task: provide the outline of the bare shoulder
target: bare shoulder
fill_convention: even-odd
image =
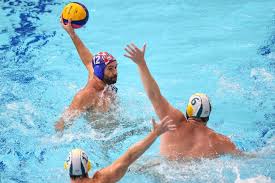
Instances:
[[[75,98],[79,99],[86,98],[87,100],[87,97],[91,97],[95,95],[95,90],[92,88],[88,88],[86,87],[78,91],[76,95],[75,94]]]
[[[107,181],[104,181],[104,177],[100,170],[96,172],[93,176],[90,182],[93,183],[103,183]]]
[[[208,133],[210,134],[208,135],[211,141],[215,144],[218,143],[216,144],[224,143],[222,144],[227,143],[232,143],[229,137],[226,136],[218,133],[211,129],[209,129]]]
[[[187,122],[185,115],[179,110],[173,107],[171,107],[171,111],[169,113],[172,118],[172,119],[175,118],[174,120],[176,120],[181,122],[184,121],[182,122]]]
[[[110,169],[108,167],[106,168],[104,168],[96,172],[92,178],[93,182],[92,180],[92,183],[112,183],[116,181],[113,181],[111,177],[113,177],[109,175],[110,173],[110,171],[112,172],[112,170],[108,170]]]
[[[216,133],[217,132],[211,131],[209,135],[212,145],[214,146],[217,152],[221,154],[228,153],[235,153],[237,150],[235,145],[231,140],[230,138],[224,135]]]
[[[73,101],[71,105],[73,108],[84,109],[89,106],[92,105],[93,101],[92,101],[94,97],[94,95],[92,91],[87,89],[88,88],[84,88],[77,92],[77,93],[74,97]]]
[[[187,121],[183,113],[178,109],[173,106],[165,100],[165,102],[163,102],[165,107],[165,110],[161,111],[159,117],[160,115],[160,119],[164,118],[165,116],[169,115],[170,118],[176,122],[180,122],[182,121],[186,122]]]

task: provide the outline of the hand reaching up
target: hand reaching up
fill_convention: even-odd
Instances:
[[[135,62],[135,63],[139,65],[140,64],[144,63],[145,62],[145,58],[144,57],[146,48],[146,44],[143,45],[142,49],[140,49],[134,44],[132,43],[126,47],[125,50],[127,53],[128,54],[124,54],[124,56],[129,58]]]

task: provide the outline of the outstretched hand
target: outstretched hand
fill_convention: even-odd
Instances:
[[[140,49],[134,44],[132,43],[126,47],[125,50],[127,53],[128,54],[124,54],[124,56],[129,58],[135,62],[136,64],[140,64],[145,62],[145,61],[144,57],[146,48],[146,44],[143,45],[142,49]]]
[[[172,119],[168,117],[170,116],[168,116],[164,117],[159,123],[156,123],[154,119],[151,120],[153,127],[153,131],[157,133],[157,135],[160,135],[168,131],[172,131],[176,130],[176,126],[177,125],[173,124],[173,120],[170,120]]]
[[[64,24],[62,17],[60,17],[60,23],[62,26],[66,31],[67,33],[68,31],[68,34],[74,33],[74,29],[71,24],[71,20],[69,19],[67,24]]]

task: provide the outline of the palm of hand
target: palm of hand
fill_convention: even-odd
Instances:
[[[135,62],[137,64],[144,62],[145,62],[144,56],[145,54],[146,45],[145,43],[142,49],[139,49],[136,45],[132,43],[131,45],[127,45],[127,47],[125,49],[126,52],[128,53],[124,55],[124,56],[129,58]]]

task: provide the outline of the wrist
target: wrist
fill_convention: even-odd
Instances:
[[[159,135],[160,137],[161,132],[160,134],[157,130],[154,129],[151,133],[153,136],[157,138]]]
[[[71,39],[72,38],[76,37],[76,34],[74,30],[67,33],[70,35]]]
[[[147,66],[145,60],[143,59],[142,61],[138,62],[138,66],[142,68],[146,67]]]

